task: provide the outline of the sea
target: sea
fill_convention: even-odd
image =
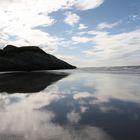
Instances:
[[[140,66],[120,66],[116,67],[100,67],[78,68],[74,70],[62,70],[27,72],[0,73],[0,140],[140,140]]]

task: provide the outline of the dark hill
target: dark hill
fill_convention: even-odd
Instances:
[[[68,69],[75,69],[76,67],[71,65],[64,61],[59,59],[52,55],[45,52],[38,47],[34,46],[29,46],[17,47],[12,45],[8,45],[2,50],[0,50],[0,71],[27,71],[44,70],[51,70]]]

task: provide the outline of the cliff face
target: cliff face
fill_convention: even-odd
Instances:
[[[52,55],[48,54],[39,48],[40,47],[32,46],[18,47],[10,45],[8,45],[2,50],[0,50],[0,71],[27,71],[44,70],[51,70],[68,69],[75,69],[76,67],[71,65],[64,61],[59,59]]]

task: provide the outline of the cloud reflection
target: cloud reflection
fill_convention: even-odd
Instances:
[[[31,94],[28,96],[25,94],[9,94],[11,95],[6,94],[2,96],[0,101],[3,106],[5,109],[4,110],[0,109],[0,121],[1,125],[0,130],[0,137],[2,137],[6,139],[9,137],[16,139],[21,138],[25,140],[40,140],[44,139],[50,140],[48,139],[67,140],[85,140],[86,137],[89,140],[109,140],[110,136],[106,134],[103,130],[95,127],[83,126],[79,126],[79,128],[71,126],[67,124],[64,126],[62,126],[58,124],[53,123],[52,121],[55,116],[54,112],[52,111],[42,111],[38,110],[40,107],[49,105],[55,101],[55,102],[61,99],[65,98],[57,93],[60,93],[59,89],[56,85],[50,87],[39,93]],[[75,123],[79,121],[81,115],[75,112],[70,112],[68,115],[68,119],[69,119],[71,123]],[[7,97],[9,100],[8,102],[11,102],[12,98],[17,96],[21,100],[18,100],[12,104],[7,103]]]
[[[33,94],[27,93],[16,93],[12,94],[2,93],[0,95],[0,137],[5,137],[6,140],[7,136],[19,136],[26,140],[48,140],[52,139],[63,140],[111,140],[115,139],[124,140],[124,139],[131,140],[133,135],[139,136],[139,133],[137,131],[140,127],[139,123],[140,115],[139,111],[140,107],[140,97],[139,93],[140,87],[139,88],[140,79],[140,75],[129,75],[121,74],[123,75],[111,74],[101,74],[76,73],[60,81],[48,86],[44,90],[37,92]],[[133,127],[135,131],[131,131]],[[51,81],[55,81],[53,80],[50,78]]]

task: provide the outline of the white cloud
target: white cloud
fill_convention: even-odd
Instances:
[[[26,0],[19,0],[21,1],[15,0],[3,0],[5,1],[0,1],[1,6],[5,8],[9,8],[7,10],[9,9],[13,11],[14,9],[14,11],[19,10],[19,11],[22,10],[31,10],[35,13],[39,13],[41,12],[45,13],[49,13],[60,10],[61,9],[67,9],[75,7],[76,8],[80,10],[86,10],[96,8],[102,4],[103,4],[104,0],[64,0],[60,2],[60,0],[52,0],[54,1],[48,0],[30,0],[32,1]],[[47,9],[46,7],[47,5]]]
[[[92,63],[89,65],[96,65],[94,64],[101,65],[138,65],[139,63],[140,53],[140,37],[139,39],[140,34],[140,30],[135,30],[133,31],[124,33],[116,34],[109,34],[108,32],[94,31],[89,31],[88,33],[92,35],[94,35],[94,37],[92,37],[92,41],[95,45],[91,49],[84,51],[85,55],[86,53],[88,58],[89,58],[88,63]],[[93,63],[93,59],[97,61]]]
[[[50,35],[49,33],[38,30],[34,27],[41,26],[51,26],[57,21],[48,15],[48,14],[54,11],[56,11],[62,8],[66,3],[66,1],[61,3],[57,0],[55,0],[55,4],[51,2],[53,1],[44,0],[34,0],[30,1],[24,0],[19,1],[15,0],[14,1],[6,0],[4,1],[0,1],[0,13],[1,17],[0,28],[1,32],[0,33],[1,42],[0,43],[1,47],[5,46],[7,44],[20,45],[18,46],[25,45],[38,45],[43,47],[46,46],[45,50],[50,50],[48,51],[52,53],[57,50],[57,48],[63,39],[55,36]],[[47,4],[47,9],[46,7]]]
[[[41,13],[45,14],[60,10],[61,9],[65,9],[67,6],[67,8],[71,6],[72,6],[73,2],[74,1],[68,0],[64,0],[60,2],[59,0],[52,0],[54,1],[46,0],[30,0],[32,1],[24,0],[19,0],[21,1],[15,0],[3,0],[5,1],[1,1],[0,3],[3,8],[7,8],[7,12],[8,10],[13,11],[17,12],[15,11],[21,12],[19,11],[23,12],[27,10],[29,13],[29,11],[38,14],[36,13]],[[47,9],[46,7],[47,5]]]
[[[71,12],[68,12],[67,11],[66,16],[64,20],[65,23],[72,26],[77,23],[79,22],[80,18],[77,14]]]
[[[75,3],[75,7],[81,10],[85,10],[97,8],[98,7],[102,4],[103,4],[104,0],[77,0]]]
[[[82,59],[77,57],[78,56],[70,55],[65,55],[55,54],[57,57],[61,59],[66,61],[67,62],[76,66],[79,66],[81,62]]]
[[[73,36],[72,38],[72,42],[73,41],[76,43],[86,43],[90,41],[91,39],[87,37],[75,36]]]
[[[51,53],[55,52],[56,50],[57,52],[57,48],[60,44],[60,43],[63,39],[64,38],[60,38],[53,36],[52,36],[49,34],[36,29],[36,30],[34,29],[18,27],[19,26],[15,27],[13,25],[13,29],[12,26],[5,28],[4,31],[6,35],[11,36],[15,36],[16,38],[15,40],[11,40],[8,38],[4,39],[3,37],[3,42],[0,43],[2,45],[7,44],[11,44],[19,46],[30,45],[36,45],[34,46],[38,45],[48,52]]]
[[[121,21],[116,21],[118,22],[111,23],[103,22],[97,25],[97,29],[101,29],[99,30],[104,29],[110,29],[118,25],[118,23],[119,25]]]
[[[96,66],[105,66],[132,65],[139,65],[140,55],[140,37],[139,39],[140,33],[140,29],[138,29],[128,32],[124,32],[116,34],[111,34],[108,32],[104,31],[100,31],[94,30],[82,32],[82,36],[79,35],[75,36],[72,37],[72,41],[73,45],[79,43],[79,48],[81,44],[82,43],[86,43],[87,49],[85,47],[82,52],[84,54],[80,56],[70,55],[72,56],[61,55],[57,54],[58,57],[65,60],[70,63],[77,66],[82,67],[91,66],[89,67]],[[70,49],[72,44],[70,45],[69,46]],[[78,45],[76,48],[78,49]]]
[[[80,30],[87,29],[89,27],[84,24],[79,24],[78,30],[79,29]]]
[[[131,14],[133,15],[129,15],[130,22],[131,21],[135,21],[140,20],[140,14]]]
[[[85,4],[85,7],[79,5],[81,2],[81,0],[64,0],[60,2],[60,0],[52,0],[54,1],[48,0],[18,0],[2,0],[4,1],[0,1],[0,14],[1,18],[0,27],[0,47],[4,47],[7,44],[20,45],[18,46],[25,45],[36,45],[41,46],[46,50],[47,50],[52,53],[56,51],[58,47],[64,39],[61,38],[56,36],[53,36],[46,32],[40,31],[42,30],[37,30],[36,27],[42,27],[52,26],[57,21],[49,15],[51,13],[60,10],[64,10],[74,8],[81,10],[83,10],[87,9],[88,4]],[[69,12],[68,16],[65,20],[67,24],[72,25],[73,25],[79,22],[80,18],[77,14]]]
[[[80,99],[84,98],[93,97],[93,94],[92,93],[84,92],[79,92],[75,94],[74,95],[73,97],[76,101],[76,99]]]

